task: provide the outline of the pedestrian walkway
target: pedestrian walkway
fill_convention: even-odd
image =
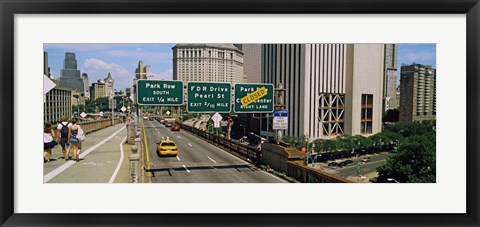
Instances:
[[[48,163],[44,163],[44,183],[129,183],[128,159],[131,154],[131,145],[126,144],[127,130],[124,124],[118,124],[86,135],[86,139],[82,144],[82,148],[79,162],[75,162],[72,158],[72,153],[70,150],[70,161],[64,161],[60,145],[55,146],[52,150],[52,160]]]

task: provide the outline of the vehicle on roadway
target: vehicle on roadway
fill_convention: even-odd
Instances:
[[[165,127],[172,127],[173,125],[171,122],[165,121],[165,125],[164,123]]]
[[[148,117],[146,116],[143,117],[144,120],[148,120]]]
[[[332,162],[328,164],[328,166],[333,167],[340,165],[336,162]]]
[[[178,148],[175,142],[172,140],[166,139],[168,140],[162,140],[158,143],[157,144],[157,153],[159,156],[166,155],[172,155],[177,156],[178,154]]]
[[[362,160],[362,162],[366,162],[370,161],[370,157],[364,157]]]
[[[180,131],[180,127],[181,129],[180,125],[176,124],[172,126],[171,127],[171,131]]]

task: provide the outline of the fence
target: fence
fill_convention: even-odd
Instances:
[[[104,119],[91,121],[81,122],[78,123],[81,127],[83,131],[87,134],[107,127],[112,126],[112,122],[111,118],[107,118],[109,119]],[[122,122],[122,120],[118,118],[114,120],[115,125]]]
[[[227,140],[223,137],[201,130],[185,125],[181,125],[182,129],[186,130],[191,133],[201,137],[205,139],[210,142],[223,147],[229,150],[233,154],[253,163],[260,162],[261,158],[261,153],[259,149],[254,147],[249,146],[241,143]]]
[[[293,178],[298,181],[305,183],[351,183],[353,182],[335,175],[324,172],[318,170],[304,165],[302,161],[287,161],[287,171],[286,175]]]

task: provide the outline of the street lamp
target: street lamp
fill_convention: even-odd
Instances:
[[[401,183],[399,182],[393,178],[387,178],[387,181],[394,181],[396,183]]]

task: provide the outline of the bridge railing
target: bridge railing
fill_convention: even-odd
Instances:
[[[78,123],[82,129],[86,134],[111,126],[112,126],[112,122],[111,118],[107,118],[105,119],[90,121],[80,122]],[[122,119],[118,118],[114,120],[114,124],[117,124],[122,122]]]
[[[307,183],[352,183],[352,181],[342,178],[338,176],[321,171],[304,165],[302,161],[287,161],[287,176],[291,177],[300,182]]]
[[[213,134],[207,132],[187,125],[181,124],[181,128],[191,133],[201,137],[212,143],[225,148],[231,153],[248,161],[252,163],[256,163],[261,161],[261,151],[257,148],[253,147],[230,140],[226,140],[226,138]]]

